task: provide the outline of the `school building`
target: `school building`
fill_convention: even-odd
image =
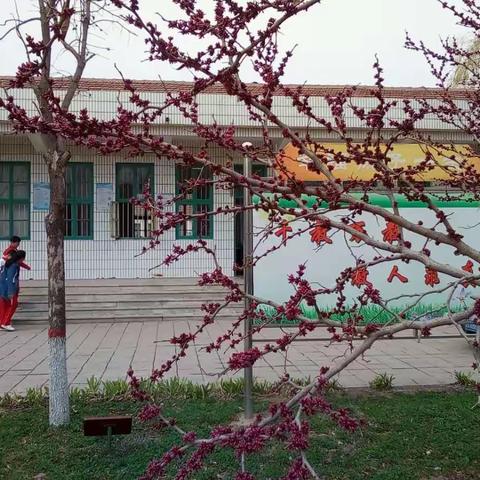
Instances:
[[[200,237],[216,248],[220,262],[225,271],[234,274],[233,266],[242,256],[241,221],[224,215],[207,220],[190,222],[161,236],[159,247],[141,256],[137,256],[155,228],[155,220],[142,209],[131,204],[128,200],[142,193],[144,182],[149,181],[154,194],[161,194],[164,199],[172,198],[178,190],[179,181],[196,173],[170,160],[149,155],[133,159],[121,154],[103,156],[94,151],[72,147],[72,156],[67,179],[68,203],[66,214],[66,275],[69,280],[96,279],[148,279],[160,274],[165,277],[188,278],[211,268],[211,260],[201,253],[190,256],[168,268],[153,270],[171,250],[174,244],[185,245]],[[47,279],[46,244],[44,219],[48,209],[49,190],[47,169],[41,157],[35,136],[13,135],[5,112],[0,110],[0,237],[3,247],[11,235],[18,235],[23,239],[22,248],[27,251],[27,260],[33,270],[24,273],[24,279],[43,280]],[[238,139],[256,144],[262,143],[262,127],[251,120],[247,111],[236,99],[228,96],[219,85],[198,96],[200,118],[205,122],[215,121],[222,126],[235,125]],[[92,115],[107,121],[115,116],[119,100],[128,104],[128,96],[123,90],[122,81],[102,79],[83,79],[71,109],[74,113],[85,107]],[[188,122],[181,113],[172,108],[156,123],[154,132],[187,149],[201,145],[202,141],[195,137]],[[178,205],[170,207],[196,212],[207,211],[242,201],[242,193],[203,187]],[[290,99],[277,95],[274,104],[276,113],[299,132],[309,132],[313,138],[333,143],[337,140],[323,128],[313,127],[292,107]],[[167,92],[188,90],[191,84],[180,82],[134,81],[142,96],[153,103],[162,104]],[[433,117],[421,121],[420,128],[434,139],[446,143],[468,144],[472,141],[462,132],[450,128]],[[400,101],[392,113],[392,119],[402,119],[402,100],[423,97],[435,102],[441,93],[434,89],[385,88],[385,96]],[[305,90],[314,109],[328,120],[331,116],[324,96],[341,91],[342,87],[308,86]],[[29,113],[33,114],[36,108],[33,93],[29,88],[9,91]],[[374,106],[376,101],[369,88],[358,88],[354,102],[366,108]],[[359,120],[351,114],[347,119],[352,138],[363,139],[364,131]],[[418,152],[415,145],[407,145],[402,154],[407,163],[414,161]],[[272,127],[271,134],[279,148],[286,146],[280,131]],[[217,148],[210,153],[220,162],[227,162],[230,155]],[[55,85],[60,95],[66,85],[59,79]],[[9,78],[0,76],[0,88],[8,85]],[[462,91],[457,91],[457,101],[465,105]],[[241,171],[243,158],[234,159]],[[259,90],[259,86],[253,83],[249,88]],[[258,167],[258,172],[263,175],[265,171]]]

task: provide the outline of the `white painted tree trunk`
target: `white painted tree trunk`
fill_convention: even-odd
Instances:
[[[49,326],[48,336],[49,340],[50,370],[49,408],[50,426],[56,426],[69,424],[69,393],[67,373],[66,342],[66,300],[65,277],[64,240],[66,195],[66,187],[65,182],[67,153],[60,155],[55,150],[47,161],[49,168],[50,190],[50,210],[45,220],[47,237]]]
[[[70,419],[69,395],[66,354],[66,337],[54,337],[49,339],[49,367],[50,377],[49,400],[49,422],[51,426],[59,426],[68,424]]]

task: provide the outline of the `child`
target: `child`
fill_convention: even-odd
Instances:
[[[19,275],[20,267],[26,257],[26,252],[19,250],[14,250],[6,261],[3,269],[0,275],[0,328],[7,331],[13,331],[15,330],[11,323],[12,318],[18,306],[19,284]]]
[[[4,251],[2,257],[3,261],[6,262],[11,254],[16,251],[20,245],[21,241],[21,238],[17,236],[13,236],[11,239],[10,244]],[[27,270],[31,270],[30,266],[23,262],[19,265],[23,268]]]

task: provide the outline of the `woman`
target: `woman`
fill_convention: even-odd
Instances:
[[[26,258],[26,251],[18,250],[11,253],[4,266],[0,274],[0,328],[7,331],[14,331],[15,329],[11,324],[12,318],[18,306],[19,284],[19,276],[20,266]]]

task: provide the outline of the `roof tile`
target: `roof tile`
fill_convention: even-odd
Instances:
[[[433,99],[442,97],[443,90],[436,88],[412,87],[384,87],[384,96],[390,98],[411,99],[420,98]],[[191,90],[193,82],[175,81],[131,80],[133,84],[139,92],[177,92]],[[83,91],[123,91],[123,81],[119,79],[93,78],[83,78],[80,82],[79,88]],[[302,89],[304,94],[321,97],[340,93],[349,87],[345,85],[303,85]],[[357,86],[354,96],[359,97],[372,97],[375,87],[370,86]],[[450,89],[450,96],[456,99],[463,99],[468,98],[468,91],[464,89]],[[68,87],[69,78],[55,78],[54,83],[55,87],[60,89]],[[0,88],[7,88],[14,77],[8,76],[0,76]],[[225,93],[224,87],[220,84],[207,88],[206,93]],[[260,93],[263,85],[251,82],[248,86],[252,93]],[[284,85],[294,90],[298,85]],[[278,94],[283,96],[282,91]]]

